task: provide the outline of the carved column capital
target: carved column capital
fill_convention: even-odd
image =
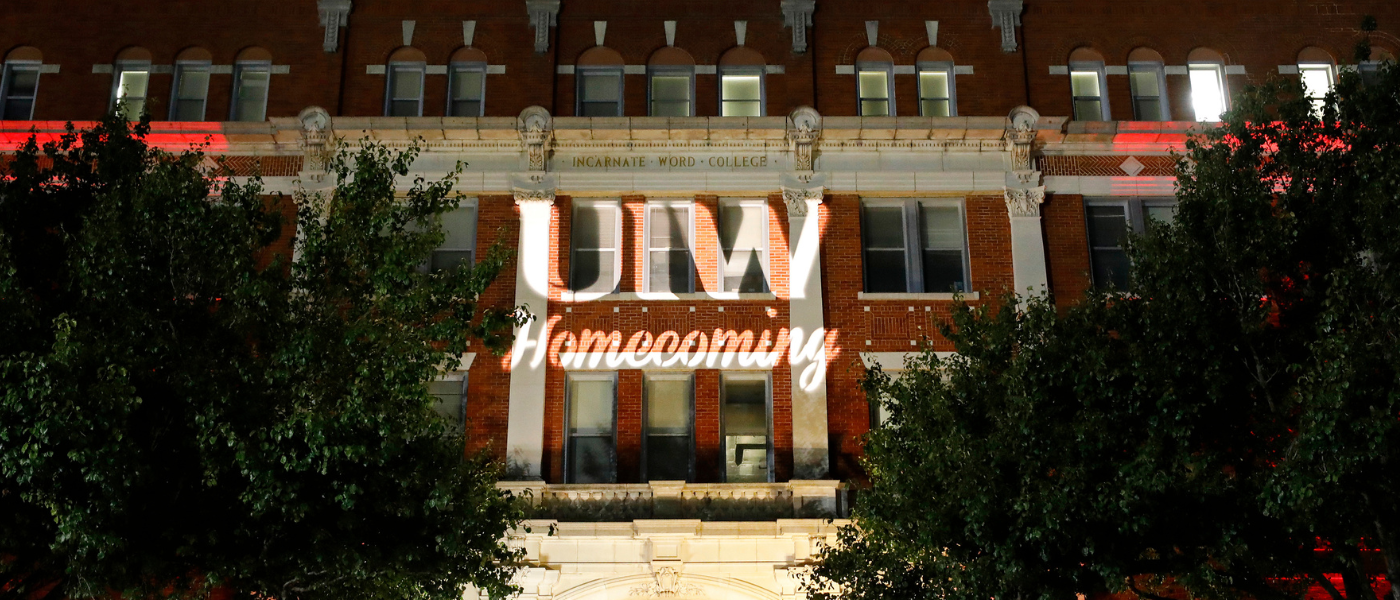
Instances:
[[[809,202],[814,201],[819,204],[824,200],[826,174],[810,172],[793,172],[780,175],[780,187],[790,218],[804,217],[808,215]]]
[[[510,177],[511,188],[516,204],[522,206],[541,204],[548,206],[552,206],[555,200],[557,187],[557,176],[540,172],[529,172],[527,173],[513,173]]]
[[[560,9],[561,0],[526,0],[526,6],[531,25],[535,29],[534,47],[535,53],[543,53],[547,51],[549,46],[549,27],[557,25],[557,16]]]
[[[988,7],[992,18],[993,28],[999,28],[1001,32],[1001,50],[1006,53],[1015,52],[1017,48],[1015,28],[1021,25],[1020,15],[1023,9],[1023,0],[988,0]]]
[[[1038,186],[1026,189],[1006,188],[1005,193],[1005,200],[1010,217],[1040,217],[1040,205],[1045,201],[1045,186]]]
[[[348,15],[352,7],[352,0],[317,0],[317,6],[320,25],[324,28],[323,45],[323,50],[328,53],[336,52],[338,47],[339,29],[347,25],[348,21]]]
[[[815,0],[782,0],[780,6],[784,19],[784,26],[792,28],[792,52],[797,53],[805,53],[807,46],[807,28],[812,26],[812,16],[815,9]]]

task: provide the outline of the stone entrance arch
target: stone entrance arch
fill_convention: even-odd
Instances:
[[[745,580],[729,577],[719,577],[698,573],[686,573],[665,565],[650,573],[640,573],[591,581],[558,592],[553,596],[555,600],[782,600],[779,592]]]

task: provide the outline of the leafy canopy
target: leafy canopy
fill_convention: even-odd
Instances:
[[[457,205],[453,174],[442,181],[413,180],[407,194],[395,193],[417,150],[395,153],[373,144],[340,155],[332,163],[333,193],[289,199],[263,195],[259,180],[217,179],[198,150],[171,155],[145,144],[146,127],[110,117],[86,132],[69,129],[59,142],[23,145],[0,177],[0,345],[0,524],[0,594],[60,597],[202,595],[213,587],[274,598],[458,598],[467,583],[499,596],[509,591],[507,564],[517,557],[501,540],[522,518],[521,508],[494,488],[498,468],[482,456],[464,456],[463,430],[434,415],[424,382],[454,365],[472,338],[500,352],[524,312],[478,306],[478,299],[509,259],[499,244],[469,269],[428,273],[418,268],[443,238],[439,215]],[[270,254],[270,246],[294,223],[298,261]]]
[[[1318,115],[1296,83],[1276,82],[1246,91],[1225,123],[1191,142],[1179,169],[1176,218],[1130,240],[1131,294],[1095,293],[1060,313],[1045,298],[956,311],[945,333],[958,353],[941,360],[929,353],[910,361],[898,379],[874,369],[865,382],[867,397],[886,404],[890,420],[867,437],[866,462],[872,488],[861,491],[851,525],[815,569],[810,583],[821,598],[1060,599],[1124,591],[1145,598],[1172,597],[1286,599],[1317,585],[1338,599],[1371,597],[1377,564],[1388,570],[1391,599],[1400,598],[1400,234],[1400,69],[1390,67],[1365,81],[1347,73]],[[1341,590],[1325,574],[1341,574]]]

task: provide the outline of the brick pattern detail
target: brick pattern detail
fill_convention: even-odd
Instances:
[[[303,168],[303,156],[251,156],[225,155],[217,158],[216,163],[220,166],[232,170],[232,176],[249,176],[260,175],[266,177],[296,176]]]
[[[1130,157],[1121,155],[1107,156],[1040,156],[1036,164],[1045,176],[1096,176],[1123,177],[1128,175],[1119,167]],[[1132,156],[1145,167],[1135,176],[1142,177],[1176,177],[1175,159],[1170,156],[1151,156]]]

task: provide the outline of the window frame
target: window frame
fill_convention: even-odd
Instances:
[[[695,236],[695,202],[690,199],[648,199],[645,203],[643,218],[643,234],[642,289],[650,293],[693,293],[695,289],[697,250]],[[659,207],[671,208],[676,207],[685,207],[687,214],[687,233],[686,248],[689,254],[688,285],[685,292],[667,291],[653,292],[651,288],[652,280],[651,268],[653,251],[651,229],[653,225],[653,209]]]
[[[655,116],[655,102],[653,90],[654,76],[672,77],[684,76],[688,78],[688,94],[687,98],[688,110],[687,116],[696,116],[696,75],[694,66],[670,65],[647,66],[647,107],[649,116]]]
[[[1337,82],[1338,69],[1333,63],[1310,61],[1297,63],[1300,83],[1304,86],[1305,97],[1312,102],[1315,112],[1320,116],[1326,101],[1326,96],[1334,90]],[[1311,95],[1305,75],[1306,71],[1325,71],[1327,76],[1327,89],[1318,96]]]
[[[721,455],[719,474],[721,482],[728,483],[727,454],[726,441],[728,429],[727,399],[729,386],[729,381],[757,381],[761,380],[765,382],[765,414],[767,429],[765,436],[767,448],[766,452],[767,466],[767,482],[771,483],[775,481],[775,464],[773,430],[773,383],[770,371],[727,371],[720,374],[720,441],[719,448]]]
[[[448,89],[445,112],[446,116],[463,117],[480,117],[485,115],[485,92],[487,77],[487,63],[480,61],[456,61],[448,64]],[[478,90],[478,109],[477,114],[458,114],[454,111],[455,103],[459,101],[454,95],[457,85],[457,79],[460,73],[468,72],[481,74],[481,83]]]
[[[1141,235],[1146,233],[1147,221],[1145,208],[1164,207],[1174,208],[1178,205],[1174,196],[1111,196],[1087,198],[1083,201],[1086,232],[1085,240],[1089,255],[1090,266],[1089,271],[1091,286],[1102,290],[1119,291],[1126,291],[1103,285],[1095,276],[1094,253],[1096,249],[1117,249],[1126,254],[1126,246],[1094,246],[1090,233],[1092,225],[1089,220],[1089,207],[1119,206],[1123,208],[1129,235]]]
[[[178,118],[179,103],[187,98],[181,98],[180,93],[183,81],[188,71],[202,71],[205,75],[205,83],[201,100],[201,107],[199,113],[200,118],[194,121],[183,121],[187,122],[202,122],[208,117],[209,85],[212,74],[212,65],[210,61],[204,60],[180,60],[175,63],[173,70],[171,96],[169,111],[169,120],[173,122],[181,122]]]
[[[729,290],[725,284],[725,275],[728,264],[724,256],[724,245],[721,233],[722,225],[716,225],[716,246],[718,285],[721,292],[747,293],[771,293],[772,287],[771,282],[770,257],[771,251],[770,208],[766,199],[758,198],[721,198],[717,205],[717,209],[720,213],[720,222],[722,223],[722,214],[726,209],[751,207],[760,209],[763,215],[762,224],[763,231],[762,235],[763,245],[761,249],[761,265],[763,276],[763,289],[757,292],[742,292],[738,290]]]
[[[429,272],[433,271],[432,266],[436,253],[440,251],[453,252],[471,251],[471,263],[466,267],[470,269],[474,267],[479,257],[477,251],[479,239],[479,232],[480,210],[478,197],[464,197],[459,200],[457,205],[453,210],[458,210],[472,207],[474,223],[470,248],[450,248],[443,246],[438,246],[431,250],[428,260],[424,265],[424,270]]]
[[[862,292],[867,293],[969,293],[971,288],[970,255],[966,208],[964,199],[915,198],[863,198],[861,204],[861,234]],[[962,245],[961,249],[963,278],[961,292],[927,292],[923,276],[923,238],[919,221],[920,211],[924,206],[941,207],[957,207],[961,221]],[[904,245],[905,292],[871,292],[869,283],[868,262],[866,255],[868,247],[865,235],[865,211],[866,207],[900,207]]]
[[[390,61],[386,64],[385,79],[384,116],[393,117],[423,117],[426,75],[426,63],[415,61]],[[417,105],[416,115],[393,115],[392,110],[395,102],[409,100],[413,98],[398,98],[394,96],[395,85],[399,71],[416,71],[419,76],[419,84],[416,97]]]
[[[897,116],[895,100],[894,71],[893,63],[881,61],[857,61],[855,66],[856,82],[856,95],[858,115],[862,117],[871,116],[887,116],[892,117]],[[867,98],[862,95],[861,75],[865,72],[882,72],[885,76],[885,89],[886,115],[866,115],[864,109]],[[871,101],[877,101],[882,99],[875,98]]]
[[[27,60],[7,60],[0,64],[0,120],[19,120],[24,121],[33,120],[33,115],[36,110],[39,82],[42,72],[42,66],[41,61]],[[33,71],[35,78],[34,91],[32,96],[20,96],[11,94],[11,89],[16,71]],[[5,114],[5,108],[11,98],[29,100],[29,114],[21,118]]]
[[[650,463],[649,448],[651,399],[647,382],[652,379],[667,380],[686,380],[689,385],[689,405],[686,436],[689,440],[687,475],[686,482],[693,482],[696,478],[695,404],[696,398],[695,373],[691,371],[645,371],[643,376],[641,464],[641,481],[648,482],[652,479],[649,473]]]
[[[759,96],[758,103],[759,109],[757,117],[767,116],[766,111],[767,102],[766,85],[766,67],[761,65],[735,65],[733,66],[721,66],[717,69],[718,75],[718,85],[717,94],[719,98],[719,116],[724,117],[729,116],[724,114],[724,79],[728,76],[757,76],[759,84]],[[734,102],[748,102],[751,100],[736,100]]]
[[[608,74],[615,74],[618,80],[616,107],[616,114],[607,116],[616,116],[620,117],[625,115],[625,70],[623,65],[588,65],[575,67],[575,116],[587,116],[584,112],[585,101],[583,92],[585,88],[585,79],[592,76]],[[588,104],[605,104],[600,101],[587,101]]]
[[[439,383],[458,382],[456,417],[456,423],[461,431],[465,431],[467,416],[467,397],[469,386],[469,371],[462,370],[433,380],[431,383]],[[439,394],[432,393],[430,388],[430,394],[440,398]],[[436,413],[436,405],[434,409]]]
[[[954,63],[950,61],[922,61],[917,63],[916,70],[920,115],[925,117],[934,116],[927,114],[924,108],[925,100],[935,100],[939,99],[931,96],[925,96],[923,87],[923,72],[943,72],[947,81],[948,93],[947,99],[948,117],[957,117],[957,99],[955,69]]]
[[[116,110],[118,101],[126,99],[119,96],[121,89],[121,78],[126,71],[145,72],[147,77],[146,86],[141,97],[142,103],[141,113],[133,116],[126,115],[130,121],[139,120],[142,114],[149,114],[148,104],[150,97],[150,78],[154,70],[151,62],[144,60],[118,60],[113,63],[113,79],[108,111]]]
[[[620,199],[610,199],[588,200],[574,199],[571,204],[570,224],[569,273],[569,291],[575,294],[605,295],[617,293],[620,288],[621,274],[621,261],[622,229],[621,204]],[[613,285],[609,292],[588,292],[577,289],[575,280],[577,263],[576,256],[579,249],[575,244],[577,237],[575,229],[578,221],[577,216],[579,208],[600,205],[606,205],[611,207],[614,215],[614,243],[612,248],[613,258]],[[602,250],[599,248],[591,250]]]
[[[1129,86],[1134,118],[1139,121],[1145,121],[1139,111],[1138,103],[1139,99],[1153,98],[1150,96],[1139,96],[1134,82],[1133,74],[1138,72],[1149,71],[1155,72],[1158,86],[1158,94],[1155,98],[1158,102],[1159,118],[1151,121],[1163,122],[1172,120],[1166,84],[1165,71],[1165,65],[1157,61],[1130,61],[1127,66],[1129,78]]]
[[[272,68],[271,60],[241,60],[234,63],[233,70],[232,95],[229,112],[230,120],[242,122],[260,122],[267,120],[267,110],[270,91]],[[260,100],[261,112],[260,118],[256,120],[250,119],[240,113],[240,92],[243,87],[243,74],[250,71],[267,73],[267,85],[263,86],[262,95]]]
[[[1105,63],[1098,61],[1071,61],[1068,68],[1071,86],[1071,93],[1072,113],[1075,120],[1084,121],[1111,121],[1111,111],[1109,103],[1109,99]],[[1078,113],[1077,105],[1080,100],[1088,100],[1092,96],[1079,96],[1074,93],[1074,78],[1076,73],[1092,72],[1097,75],[1099,93],[1096,98],[1100,103],[1100,119],[1082,119]]]
[[[572,438],[576,437],[571,432],[572,427],[571,418],[573,398],[572,381],[611,381],[612,387],[611,468],[611,481],[604,484],[617,483],[618,477],[618,414],[619,380],[617,371],[570,371],[565,374],[565,400],[563,410],[563,449],[562,454],[563,464],[562,475],[564,483],[577,483],[573,474],[573,449]]]
[[[1197,122],[1220,122],[1224,113],[1230,111],[1230,96],[1228,82],[1225,71],[1225,66],[1222,62],[1214,61],[1188,61],[1187,68],[1188,82],[1191,86],[1189,90],[1192,101],[1193,120]],[[1221,114],[1215,119],[1202,119],[1196,104],[1196,86],[1192,78],[1192,72],[1209,70],[1215,73],[1218,84],[1219,99],[1221,104]]]

